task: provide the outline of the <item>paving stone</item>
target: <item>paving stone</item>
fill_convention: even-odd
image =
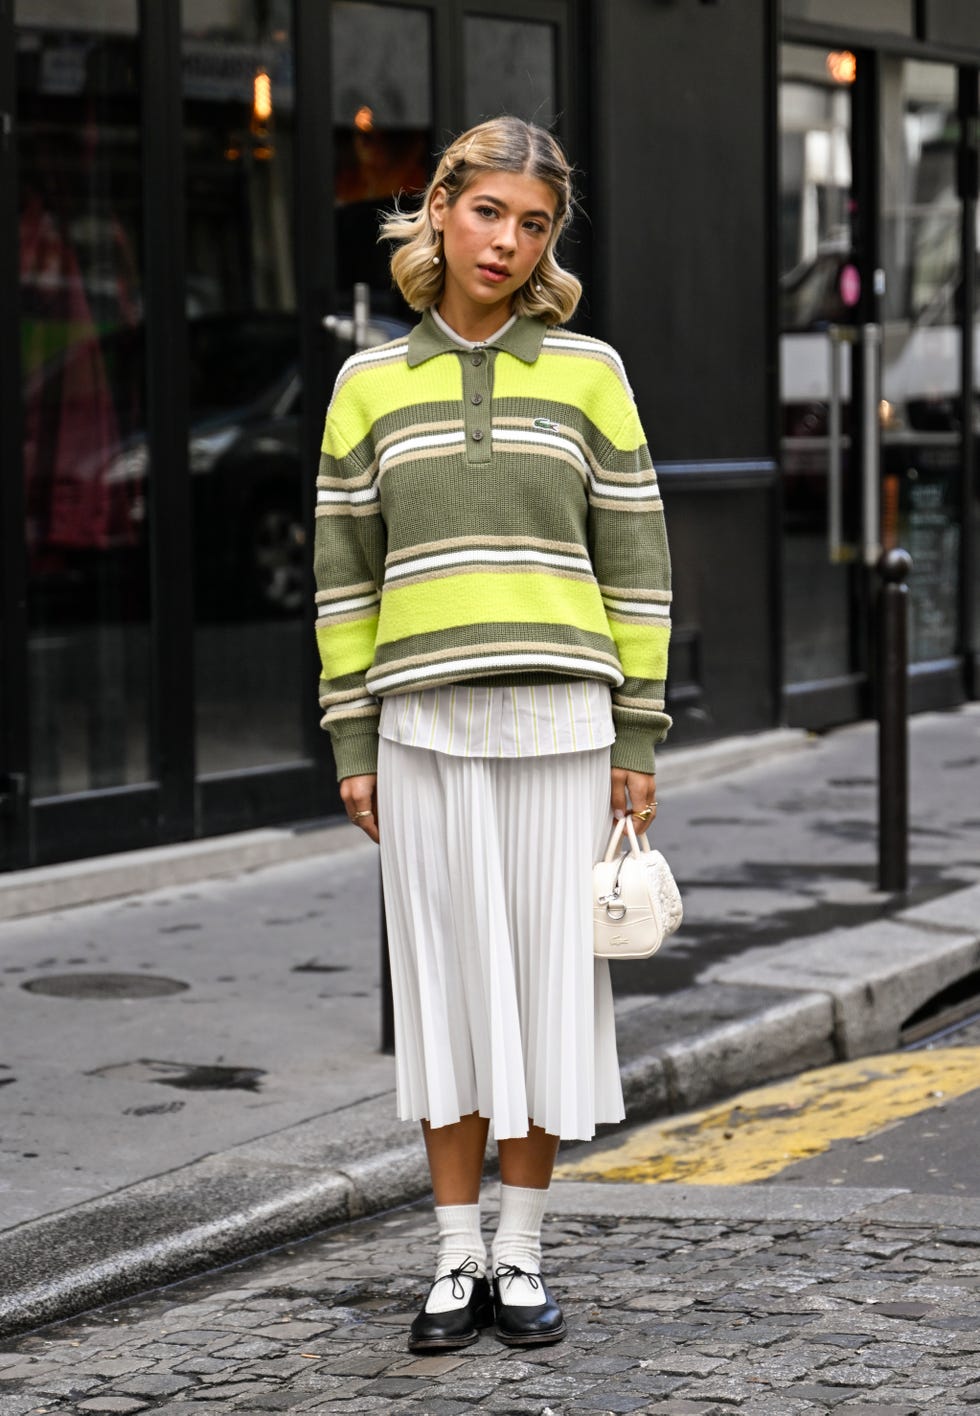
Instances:
[[[148,1403],[129,1397],[107,1395],[93,1398],[77,1403],[77,1409],[84,1412],[103,1413],[117,1413],[117,1416],[126,1416],[147,1409]]]

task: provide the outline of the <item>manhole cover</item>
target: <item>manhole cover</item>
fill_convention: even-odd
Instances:
[[[55,997],[90,1000],[107,1000],[156,997],[181,992],[190,987],[186,983],[168,978],[141,974],[79,972],[45,976],[26,981],[20,986],[31,992]]]

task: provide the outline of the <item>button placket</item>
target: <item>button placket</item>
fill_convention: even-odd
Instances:
[[[491,424],[493,363],[496,350],[476,349],[462,356],[463,396],[466,460],[467,464],[486,464],[492,460],[492,428]]]

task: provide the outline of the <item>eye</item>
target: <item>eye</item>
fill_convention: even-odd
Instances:
[[[546,228],[541,222],[534,220],[530,220],[525,223],[525,229],[526,229],[537,235],[544,235],[546,232]]]
[[[497,212],[495,208],[485,205],[480,205],[475,209],[478,215],[490,218],[494,218],[497,216]]]

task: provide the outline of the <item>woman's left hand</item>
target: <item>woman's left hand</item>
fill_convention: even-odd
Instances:
[[[611,775],[612,780],[611,803],[614,816],[623,816],[630,810],[637,833],[643,834],[656,816],[656,785],[655,776],[613,767]]]

